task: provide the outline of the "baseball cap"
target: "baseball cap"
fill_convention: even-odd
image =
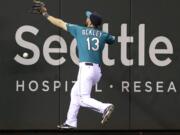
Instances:
[[[98,13],[94,12],[86,11],[86,17],[90,19],[93,25],[96,27],[100,26],[102,23],[102,18]]]

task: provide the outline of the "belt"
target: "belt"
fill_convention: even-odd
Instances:
[[[85,65],[90,66],[96,65],[92,63],[85,63]],[[98,63],[97,65],[100,67],[100,65]]]
[[[85,63],[85,65],[92,66],[93,66],[93,63]]]

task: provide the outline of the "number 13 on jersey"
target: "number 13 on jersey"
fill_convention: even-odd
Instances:
[[[99,49],[99,39],[95,37],[91,39],[91,38],[88,37],[87,40],[88,50],[91,51],[91,50],[94,51],[98,51]]]

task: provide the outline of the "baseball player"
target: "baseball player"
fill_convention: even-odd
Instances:
[[[79,54],[79,70],[77,80],[73,87],[71,91],[71,100],[69,108],[67,115],[67,119],[64,124],[63,124],[59,127],[62,129],[73,129],[77,128],[77,117],[80,107],[86,107],[102,114],[102,119],[101,123],[103,124],[107,122],[107,121],[110,117],[114,109],[114,105],[110,103],[103,103],[92,98],[91,97],[91,92],[92,86],[96,84],[100,79],[102,75],[101,72],[100,63],[101,65],[102,52],[106,42],[108,44],[112,44],[115,42],[115,38],[109,34],[102,31],[98,29],[101,25],[102,23],[102,19],[100,15],[95,12],[91,13],[93,12],[87,11],[86,14],[87,17],[86,22],[86,26],[81,26],[65,22],[62,20],[49,15],[45,6],[41,1],[38,5],[36,2],[33,8],[34,11],[42,14],[49,22],[58,27],[64,30],[69,32],[77,41],[77,46]]]

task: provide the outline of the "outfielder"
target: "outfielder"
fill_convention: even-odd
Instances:
[[[87,18],[86,21],[86,27],[73,24],[67,23],[62,20],[49,15],[45,6],[44,3],[40,2],[35,2],[33,8],[33,12],[37,13],[41,13],[50,22],[54,25],[62,29],[71,33],[74,38],[76,38],[77,42],[77,46],[79,55],[79,70],[77,80],[73,87],[71,91],[71,100],[69,108],[67,115],[67,119],[64,124],[63,124],[59,127],[62,129],[72,129],[77,128],[77,117],[80,107],[86,107],[96,111],[103,114],[101,123],[104,124],[110,117],[114,109],[114,105],[109,103],[103,103],[92,98],[91,97],[91,92],[92,86],[96,84],[100,79],[102,75],[101,73],[100,64],[101,64],[102,52],[106,42],[108,44],[112,44],[115,42],[115,38],[109,34],[98,30],[98,27],[101,26],[102,22],[102,18],[97,13],[88,11],[86,13]]]

